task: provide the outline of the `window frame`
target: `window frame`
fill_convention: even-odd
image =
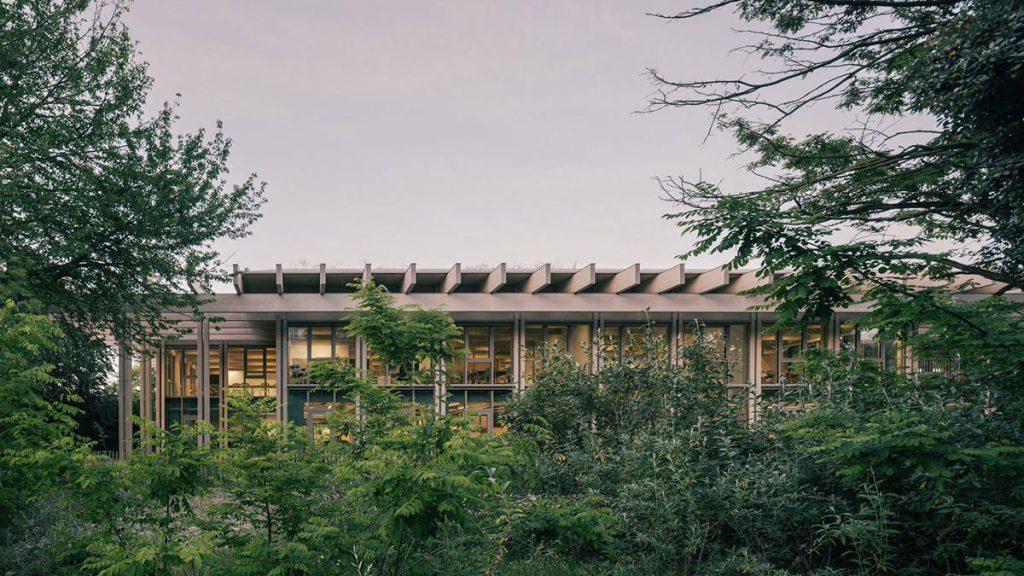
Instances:
[[[446,366],[443,372],[446,384],[453,387],[465,387],[470,389],[483,386],[503,386],[510,387],[514,386],[515,333],[514,324],[498,323],[467,323],[458,325],[461,331],[463,357],[459,359],[462,370],[460,381],[456,382],[449,381],[453,373],[450,366]],[[499,382],[495,381],[495,369],[498,356],[496,352],[495,339],[496,329],[506,329],[508,333],[508,360],[507,381]],[[480,358],[471,358],[469,354],[469,328],[488,328],[488,355],[486,359]],[[470,363],[479,364],[488,364],[488,382],[469,383],[469,367]]]
[[[780,389],[789,386],[801,386],[799,380],[787,379],[783,374],[789,374],[789,370],[783,371],[784,365],[791,365],[799,361],[808,349],[808,325],[800,328],[800,352],[795,358],[785,359],[782,335],[783,330],[773,330],[776,356],[774,369],[775,377],[774,381],[764,381],[764,340],[765,332],[762,332],[758,342],[759,348],[759,375],[762,389]],[[829,350],[831,342],[830,323],[819,322],[809,322],[808,324],[819,326],[821,332],[820,349]]]
[[[308,380],[308,367],[311,362],[338,359],[339,331],[342,335],[341,340],[346,341],[346,347],[350,348],[347,360],[350,365],[356,366],[357,352],[358,346],[354,336],[350,336],[347,331],[347,323],[327,323],[303,322],[288,325],[288,336],[286,340],[287,349],[285,356],[288,362],[287,371],[287,382],[289,386],[311,386]],[[331,332],[331,355],[329,359],[312,357],[313,337],[313,329],[329,327]],[[305,330],[304,342],[306,367],[300,370],[294,370],[292,366],[292,340],[291,333],[292,329],[301,329]],[[347,346],[350,341],[351,347]]]
[[[723,328],[722,343],[723,348],[722,352],[725,365],[727,388],[740,388],[752,385],[750,365],[750,325],[746,323],[721,321],[713,322],[702,322],[698,320],[702,335],[705,328]],[[745,342],[741,353],[744,357],[737,360],[740,365],[745,365],[744,376],[744,382],[732,382],[730,376],[732,371],[731,367],[733,361],[730,357],[729,350],[733,327],[742,327]],[[680,324],[678,345],[686,345],[683,341],[687,329],[696,326],[688,321],[685,326]],[[678,357],[678,347],[676,351],[677,361],[680,365],[683,359]]]
[[[672,326],[670,322],[602,322],[598,329],[599,334],[597,340],[599,347],[595,354],[591,354],[596,358],[599,365],[603,364],[604,362],[617,363],[622,361],[625,348],[626,339],[627,341],[625,330],[629,328],[645,328],[649,326],[652,328],[658,328],[663,327],[665,330],[665,343],[670,349],[672,344]],[[607,333],[606,329],[610,326],[618,329],[616,348],[616,354],[614,359],[607,358],[605,354],[606,350],[606,344],[605,337]]]

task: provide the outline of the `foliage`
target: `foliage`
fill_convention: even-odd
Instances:
[[[194,531],[195,500],[209,491],[213,463],[210,449],[199,444],[199,436],[209,432],[206,426],[179,427],[165,432],[147,424],[150,438],[131,457],[126,465],[105,461],[95,461],[77,481],[81,518],[95,527],[87,544],[89,556],[82,567],[105,576],[179,573],[197,570],[212,553],[209,536]]]
[[[453,341],[462,334],[450,316],[438,310],[427,310],[415,305],[396,306],[394,296],[389,293],[386,286],[377,284],[371,279],[365,282],[357,281],[351,285],[357,290],[353,298],[357,302],[354,316],[349,325],[349,331],[363,340],[375,355],[379,356],[387,366],[399,371],[405,379],[423,378],[419,371],[427,371],[428,382],[434,382],[439,376],[439,368],[442,362],[449,361],[456,357],[460,350]]]
[[[46,495],[47,491],[75,470],[77,461],[82,456],[79,443],[73,435],[75,408],[70,405],[72,398],[47,399],[46,394],[55,381],[50,373],[52,367],[44,361],[46,353],[61,336],[60,331],[45,317],[24,312],[12,301],[7,300],[0,307],[0,530],[6,529],[34,498]]]
[[[218,537],[220,543],[238,551],[235,568],[239,573],[264,574],[266,566],[277,566],[282,574],[303,573],[301,567],[311,562],[312,553],[299,538],[305,523],[319,502],[328,468],[318,454],[308,450],[308,440],[298,429],[282,427],[264,416],[273,409],[263,402],[249,396],[229,399],[230,428],[227,441],[234,447],[222,455],[220,474],[224,476],[223,488],[230,497],[226,502],[210,506],[210,514],[224,527]],[[247,526],[245,532],[233,528],[238,526]]]
[[[231,187],[227,183],[230,142],[218,129],[209,137],[203,129],[193,134],[175,133],[175,107],[167,103],[150,119],[144,113],[152,82],[124,23],[126,2],[57,1],[4,3],[0,19],[5,23],[0,49],[4,63],[0,88],[0,175],[0,192],[5,208],[0,216],[0,283],[11,298],[37,301],[64,326],[110,332],[118,341],[129,341],[167,323],[162,314],[167,307],[194,307],[199,301],[196,291],[209,291],[213,280],[222,278],[221,263],[211,244],[217,238],[246,236],[262,204],[262,185],[252,176]]]
[[[63,332],[44,353],[56,379],[42,395],[51,403],[76,397],[78,432],[110,450],[116,439],[112,395],[107,387],[111,364],[107,337],[126,344],[145,343],[156,330],[174,328],[166,308],[195,309],[215,282],[224,279],[223,265],[212,244],[218,239],[246,236],[264,204],[262,183],[252,174],[233,185],[228,168],[231,143],[218,124],[213,132],[182,133],[177,126],[176,103],[165,103],[152,115],[147,110],[153,81],[124,22],[129,0],[62,0],[43,2],[18,0],[0,4],[0,212],[0,300],[10,299],[53,320]]]
[[[657,338],[643,338],[620,363],[603,362],[596,372],[576,366],[565,355],[550,353],[538,368],[532,385],[509,405],[510,431],[499,437],[476,434],[465,419],[426,415],[413,419],[391,390],[370,382],[350,366],[338,361],[311,366],[310,376],[320,387],[363,399],[358,414],[340,414],[328,421],[330,433],[315,440],[265,419],[265,399],[233,398],[228,434],[205,448],[196,441],[207,429],[148,430],[150,438],[125,464],[91,459],[64,491],[50,491],[21,508],[35,517],[0,554],[23,565],[52,574],[490,574],[933,574],[1010,574],[1024,561],[1020,532],[1024,531],[1024,438],[1018,405],[1005,399],[1020,376],[996,345],[964,346],[966,366],[941,373],[895,374],[848,353],[809,352],[798,366],[801,384],[783,398],[759,404],[759,420],[748,426],[746,396],[726,393],[725,372],[699,331],[692,344],[676,351],[674,364]],[[937,324],[914,342],[938,357],[952,358],[963,342],[956,332]],[[979,304],[967,312],[994,333],[1016,338],[999,305]],[[44,548],[24,542],[32,536],[50,544]]]
[[[858,288],[868,289],[863,299],[923,302],[944,315],[949,309],[903,283],[905,278],[921,276],[946,284],[957,274],[973,275],[954,282],[963,289],[995,281],[1012,288],[1024,288],[1024,217],[1024,121],[1019,94],[1024,79],[1024,6],[1020,1],[950,0],[894,1],[885,0],[726,0],[663,18],[686,20],[728,8],[758,29],[758,41],[742,49],[768,63],[768,68],[732,78],[673,81],[651,72],[658,90],[651,107],[710,106],[715,110],[715,123],[733,133],[741,149],[754,155],[748,170],[765,184],[748,190],[726,190],[711,181],[665,178],[662,188],[680,204],[681,210],[668,216],[700,239],[691,253],[730,252],[733,267],[760,260],[766,274],[787,272],[762,289],[788,322],[806,317],[827,318],[833,310],[850,304]],[[858,116],[858,124],[804,136],[784,135],[782,126],[800,112],[816,105],[831,106]]]

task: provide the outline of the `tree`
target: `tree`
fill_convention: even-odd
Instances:
[[[123,21],[128,0],[61,0],[49,2],[17,1],[0,4],[0,207],[0,299],[11,299],[55,319],[64,335],[45,357],[63,386],[46,393],[50,401],[69,393],[81,398],[83,410],[75,416],[83,433],[99,440],[109,437],[111,396],[99,389],[106,383],[110,369],[109,346],[98,336],[104,333],[125,344],[145,340],[154,330],[173,327],[163,313],[170,308],[180,309],[189,318],[214,281],[223,277],[222,264],[212,245],[217,239],[245,237],[263,205],[263,185],[253,174],[233,185],[229,183],[228,161],[231,145],[218,123],[214,132],[178,133],[175,105],[166,103],[151,117],[145,112],[152,82]]]
[[[54,401],[46,400],[46,391],[54,382],[50,366],[44,362],[45,353],[61,335],[59,331],[46,317],[22,312],[13,301],[6,301],[0,308],[0,529],[7,529],[28,502],[34,498],[46,495],[48,489],[59,484],[76,463],[76,449],[81,446],[72,434],[76,409],[69,404],[70,398]]]
[[[273,409],[272,400],[247,397],[228,398],[231,416],[230,445],[224,456],[225,490],[231,497],[229,501],[215,506],[216,514],[228,521],[222,523],[224,544],[237,552],[238,571],[254,574],[297,574],[306,572],[305,567],[315,555],[298,537],[318,506],[323,506],[324,482],[328,470],[316,453],[309,450],[308,439],[297,429],[285,430],[278,424],[266,419],[265,414]]]
[[[223,277],[221,262],[212,244],[216,239],[245,237],[263,205],[263,185],[252,175],[231,186],[227,164],[231,145],[218,124],[215,132],[176,133],[175,105],[165,103],[151,118],[145,110],[152,82],[123,21],[128,2],[68,0],[53,2],[16,1],[0,6],[0,62],[0,206],[0,285],[8,298],[36,303],[66,330],[104,331],[123,343],[142,338],[168,324],[162,314],[169,308],[194,310],[213,281]]]
[[[89,543],[90,558],[82,566],[104,575],[134,574],[196,573],[210,556],[212,545],[207,535],[195,530],[195,501],[209,489],[214,465],[211,450],[198,441],[202,434],[210,434],[209,425],[175,427],[171,430],[162,430],[150,423],[140,423],[148,428],[149,440],[124,464],[113,462],[93,462],[78,480],[83,518],[99,527]]]
[[[868,300],[894,293],[915,300],[930,299],[930,292],[913,292],[902,281],[911,275],[949,282],[954,274],[974,275],[976,281],[1004,283],[1004,290],[1024,287],[1024,105],[1019,93],[1024,85],[1024,4],[1018,1],[946,0],[722,0],[703,7],[658,18],[686,20],[733,7],[740,19],[760,26],[759,41],[742,49],[773,64],[769,68],[731,78],[675,81],[651,70],[657,90],[651,109],[708,105],[715,110],[714,124],[732,132],[743,150],[754,155],[748,171],[763,178],[764,185],[747,190],[726,190],[711,181],[672,177],[661,179],[662,188],[682,209],[667,216],[700,239],[690,254],[734,251],[733,267],[758,259],[767,273],[790,271],[760,291],[778,305],[784,321],[806,316],[827,317],[831,311],[851,302],[855,288],[868,287]],[[816,104],[865,115],[862,124],[796,138],[782,132],[787,119]],[[902,125],[895,121],[907,115],[929,119],[926,127]],[[932,308],[956,314],[945,302],[931,301]]]
[[[372,279],[366,282],[356,281],[352,285],[357,291],[353,298],[357,303],[354,316],[349,325],[349,332],[363,339],[374,354],[380,357],[388,367],[407,378],[421,378],[424,371],[430,382],[436,382],[441,375],[440,369],[443,363],[453,360],[461,350],[453,341],[461,335],[461,330],[449,315],[439,310],[428,310],[415,305],[397,306],[393,295],[389,293],[386,286],[376,284]]]

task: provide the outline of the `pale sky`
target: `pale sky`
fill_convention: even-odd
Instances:
[[[181,93],[181,128],[211,127],[220,118],[234,143],[231,166],[238,177],[255,170],[268,184],[268,203],[251,237],[219,246],[231,261],[250,268],[325,263],[329,265],[399,267],[415,261],[421,268],[505,262],[522,267],[548,262],[563,266],[596,262],[599,267],[620,267],[638,261],[645,267],[669,266],[689,244],[661,215],[674,207],[660,199],[654,176],[698,173],[737,187],[750,179],[741,172],[730,137],[715,133],[703,144],[711,112],[693,109],[642,114],[651,86],[644,69],[654,66],[670,76],[686,79],[736,73],[749,63],[744,55],[727,53],[740,42],[730,27],[741,26],[726,13],[690,22],[666,22],[644,15],[651,11],[676,11],[692,6],[692,2],[550,0],[503,2],[480,0],[424,2],[137,0],[127,21],[156,82],[150,98],[157,103]],[[708,258],[693,265],[720,264]]]

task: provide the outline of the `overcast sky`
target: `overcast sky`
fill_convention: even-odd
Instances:
[[[708,110],[672,110],[642,115],[651,86],[644,69],[653,66],[678,79],[737,73],[747,63],[743,55],[727,53],[739,40],[729,28],[739,25],[727,13],[691,22],[664,22],[645,15],[649,11],[679,11],[691,2],[546,0],[496,2],[484,0],[424,2],[137,0],[127,21],[156,82],[150,98],[156,103],[181,94],[181,128],[211,127],[220,118],[234,143],[231,166],[236,177],[255,170],[268,184],[268,203],[251,237],[219,246],[230,261],[251,268],[326,262],[330,265],[396,267],[415,261],[422,267],[508,263],[527,267],[545,262],[566,266],[594,261],[601,267],[621,267],[637,261],[646,267],[668,266],[689,244],[662,215],[674,207],[661,200],[653,176],[671,174],[703,175],[737,186],[748,179],[738,170],[731,138],[717,133],[702,144],[710,119]]]

